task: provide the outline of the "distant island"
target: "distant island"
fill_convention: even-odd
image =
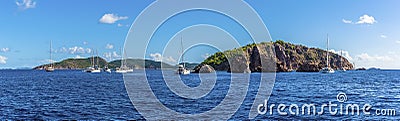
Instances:
[[[326,51],[318,48],[311,48],[301,45],[297,45],[286,42],[282,40],[278,40],[274,42],[264,42],[256,44],[251,44],[238,48],[232,50],[228,50],[223,52],[218,52],[212,55],[203,61],[200,65],[195,68],[195,72],[199,72],[202,66],[207,65],[212,66],[215,70],[219,71],[238,72],[243,72],[247,69],[248,71],[255,72],[269,72],[267,71],[286,72],[294,71],[301,72],[317,72],[321,69],[326,66]],[[351,70],[355,67],[345,58],[335,53],[329,52],[330,68],[336,69],[343,68],[347,70]],[[262,67],[261,63],[261,59],[268,60],[273,60],[276,64],[274,70],[268,70]],[[238,63],[243,65],[247,65],[249,66],[236,67],[231,70],[228,59],[229,60],[234,63]],[[274,52],[276,56],[271,58],[271,52]],[[268,66],[275,66],[273,65],[267,65]]]
[[[193,72],[199,72],[204,65],[209,65],[217,71],[239,72],[243,72],[247,70],[251,72],[269,72],[267,71],[286,72],[294,71],[301,72],[317,72],[326,65],[326,51],[318,48],[311,48],[301,45],[297,45],[282,41],[281,39],[274,42],[264,42],[256,44],[249,44],[245,46],[222,52],[218,52],[212,55],[199,64],[197,63],[185,63],[186,67],[195,71]],[[77,59],[73,58],[67,59],[54,63],[54,69],[82,69],[91,66],[92,57],[88,58],[83,58]],[[144,59],[127,59],[127,66],[138,69],[139,68],[149,68],[160,69],[160,67],[173,69],[177,68],[177,65],[172,65],[162,62]],[[347,70],[351,70],[355,67],[345,58],[335,53],[329,52],[329,60],[331,68],[336,69],[343,68]],[[121,60],[116,60],[109,62],[100,57],[94,57],[95,60],[99,59],[99,66],[103,67],[107,65],[110,68],[120,67],[121,63]],[[269,58],[275,61],[275,65],[266,65],[269,66],[275,66],[274,70],[267,70],[262,67],[261,60]],[[230,69],[229,61],[242,66]],[[46,64],[32,68],[35,69],[42,69],[50,64]],[[275,55],[275,57],[270,57],[272,51]],[[267,49],[271,49],[275,49],[267,51]]]
[[[54,63],[54,68],[57,69],[83,69],[90,66],[93,58],[91,57],[87,57],[89,58],[78,58],[80,59],[72,58],[66,59],[59,62]],[[126,62],[127,62],[127,66],[130,67],[138,69],[139,68],[156,68],[154,69],[161,68],[162,65],[163,67],[164,68],[175,68],[177,67],[163,62],[157,62],[152,60],[142,59],[127,59]],[[106,65],[110,68],[113,68],[120,67],[121,63],[121,60],[116,60],[109,62],[108,62],[104,59],[100,57],[94,57],[95,60],[99,59],[99,66],[101,67],[105,67]],[[32,68],[38,70],[42,69],[47,66],[49,66],[49,64],[45,64]]]

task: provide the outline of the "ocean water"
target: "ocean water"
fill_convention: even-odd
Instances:
[[[84,73],[78,70],[66,71],[56,71],[52,73],[47,73],[43,71],[31,70],[0,70],[0,119],[33,119],[56,120],[66,119],[89,120],[114,120],[137,119],[144,119],[131,102],[126,89],[122,74],[114,74],[102,73],[96,74]],[[383,70],[379,71],[350,71],[343,73],[328,74],[312,73],[276,73],[276,79],[272,93],[268,101],[268,106],[273,105],[285,104],[287,107],[284,111],[288,112],[289,105],[295,104],[300,106],[304,104],[316,104],[316,111],[321,111],[320,106],[329,102],[340,105],[355,104],[360,105],[360,115],[349,115],[341,114],[331,115],[328,108],[323,108],[324,113],[315,115],[299,114],[280,115],[276,109],[272,110],[272,114],[267,109],[267,113],[258,115],[255,119],[268,119],[272,120],[287,119],[302,119],[339,120],[354,119],[359,120],[400,119],[400,86],[400,71]],[[212,90],[202,98],[196,99],[189,99],[181,97],[169,89],[162,76],[161,70],[148,70],[146,73],[149,84],[155,95],[161,103],[170,109],[180,113],[189,114],[195,114],[207,112],[220,104],[223,100],[230,89],[231,84],[230,80],[233,75],[225,72],[217,72],[216,82]],[[248,114],[255,96],[259,87],[259,73],[252,73],[250,79],[249,87],[243,102],[231,119],[248,119]],[[198,73],[185,76],[181,76],[185,85],[191,87],[196,87],[200,85],[200,81]],[[387,109],[394,109],[397,114],[382,116],[375,113]],[[367,103],[373,107],[369,110],[370,115],[363,114],[362,106]],[[347,100],[340,102],[337,98],[338,93],[345,93]],[[144,96],[144,104],[147,100]],[[164,113],[155,111],[153,113]],[[162,117],[155,117],[161,120]]]

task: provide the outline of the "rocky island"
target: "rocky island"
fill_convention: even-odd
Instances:
[[[274,42],[264,42],[256,44],[250,44],[245,46],[222,52],[218,52],[210,56],[200,64],[192,63],[186,63],[188,67],[198,73],[205,73],[215,71],[224,71],[241,73],[246,72],[288,72],[292,71],[303,72],[317,72],[326,65],[326,51],[318,48],[311,48],[301,45],[297,45],[282,41],[281,39]],[[88,58],[73,58],[67,59],[54,63],[54,69],[82,69],[91,66],[92,59],[98,60],[100,67],[108,66],[110,68],[115,68],[121,66],[121,60],[116,60],[109,62],[100,57]],[[127,59],[127,66],[134,68],[161,68],[161,66],[164,68],[174,69],[177,67],[163,62],[157,62],[152,60],[142,59]],[[334,53],[329,52],[330,67],[334,69],[342,68],[347,70],[354,69],[353,65],[344,57]],[[32,68],[35,69],[42,69],[50,64],[46,64]],[[231,66],[230,63],[234,63]]]
[[[292,71],[303,72],[317,72],[321,69],[326,66],[326,51],[321,49],[315,48],[311,48],[301,45],[297,45],[285,42],[281,40],[278,40],[274,42],[264,42],[256,44],[251,44],[238,48],[232,50],[228,50],[223,52],[218,52],[212,55],[206,59],[199,65],[195,68],[195,72],[200,72],[200,70],[203,66],[208,65],[212,66],[212,68],[218,71],[239,72],[239,73],[246,72],[267,72],[271,71],[282,72],[288,72]],[[354,69],[353,65],[344,57],[334,53],[329,52],[329,59],[330,67],[334,69],[342,68],[347,70]],[[231,66],[228,62],[235,64],[235,66]]]

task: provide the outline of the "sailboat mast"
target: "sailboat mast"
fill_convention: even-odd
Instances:
[[[340,64],[340,68],[343,69],[342,58],[343,51],[342,53],[343,50],[341,50],[340,53],[340,60],[339,58]]]
[[[185,68],[184,56],[183,43],[183,37],[181,37],[181,55],[182,53],[181,57],[182,55],[181,61],[182,59],[183,67]]]
[[[94,52],[92,52],[92,59],[91,64],[92,62],[92,67],[94,67]]]
[[[327,35],[327,47],[326,54],[327,52],[326,57],[326,62],[327,62],[326,66],[329,67],[329,35]]]
[[[124,63],[124,67],[127,67],[126,63],[127,65],[127,59],[126,58],[128,57],[125,57]],[[124,56],[127,56],[126,53],[125,49],[123,52],[124,52]]]
[[[50,67],[53,67],[52,54],[52,39],[50,42]]]
[[[122,48],[120,48],[121,56],[121,61],[120,68],[124,67],[123,66],[124,60],[123,61],[124,57],[123,59],[124,54],[123,56],[123,52]]]
[[[97,49],[96,50],[96,55],[97,53],[96,62],[97,60],[96,65],[99,66],[99,57]]]

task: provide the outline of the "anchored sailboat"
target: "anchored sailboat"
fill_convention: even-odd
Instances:
[[[100,73],[101,72],[101,68],[99,66],[99,59],[98,61],[99,57],[98,55],[96,58],[96,65],[95,62],[95,58],[93,55],[92,58],[91,62],[92,66],[91,67],[87,67],[85,70],[85,72],[92,73]],[[98,54],[96,50],[97,56]]]
[[[121,65],[118,69],[117,67],[115,72],[118,73],[132,73],[133,71],[133,69],[128,67],[127,64],[127,59],[122,58],[121,61]],[[124,54],[126,58],[126,51]]]
[[[46,72],[53,72],[55,70],[53,66],[52,53],[52,41],[50,41],[50,65],[47,67],[45,69]]]
[[[103,70],[104,71],[108,73],[111,73],[112,72],[110,68],[109,69],[108,65],[106,65]]]
[[[330,67],[329,60],[329,36],[327,36],[327,43],[326,58],[326,67],[323,68],[319,71],[322,73],[334,73],[335,71]]]
[[[190,74],[190,70],[186,69],[186,68],[184,60],[183,44],[183,42],[182,37],[181,39],[181,55],[182,53],[181,59],[183,64],[182,65],[178,65],[177,74],[186,75]]]

